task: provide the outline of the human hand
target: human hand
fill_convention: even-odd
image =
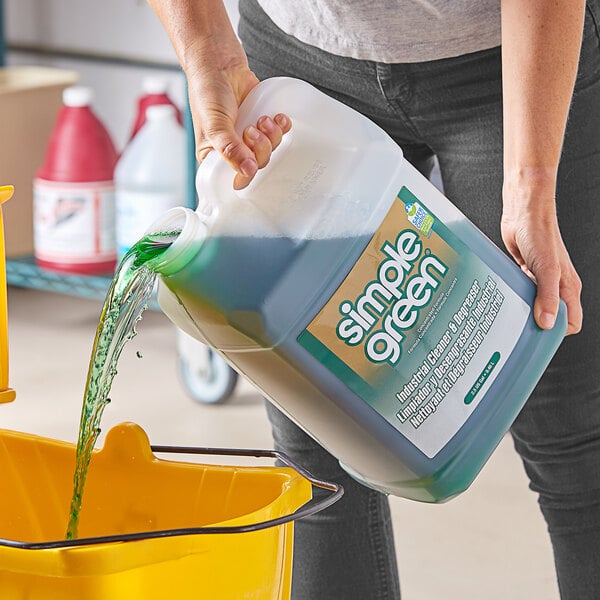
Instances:
[[[524,272],[536,282],[538,287],[534,308],[534,317],[537,324],[543,329],[551,329],[555,323],[560,297],[565,303],[567,308],[568,322],[567,335],[579,332],[582,326],[581,281],[573,265],[560,233],[554,202],[553,192],[545,198],[536,198],[536,202],[529,202],[519,193],[507,193],[505,183],[505,192],[504,209],[501,224],[502,236],[506,247]]]
[[[246,128],[240,135],[235,129],[239,106],[247,95],[259,82],[249,67],[246,55],[232,25],[226,8],[222,0],[189,2],[177,0],[147,0],[167,32],[180,63],[187,77],[189,99],[195,133],[197,159],[201,162],[211,150],[215,149],[236,172],[233,188],[240,189],[247,186],[258,170],[268,164],[272,151],[280,144],[283,134],[291,129],[291,120],[285,115],[263,116],[253,125]]]
[[[234,180],[234,189],[241,189],[247,186],[256,174],[257,170],[267,165],[274,149],[280,144],[283,135],[291,129],[291,120],[284,114],[280,113],[272,117],[267,115],[260,117],[255,124],[247,126],[240,136],[235,129],[239,105],[254,86],[258,84],[258,80],[243,60],[237,67],[228,69],[202,68],[188,75],[188,84],[190,103],[195,130],[197,159],[201,162],[211,150],[215,149],[236,172]]]

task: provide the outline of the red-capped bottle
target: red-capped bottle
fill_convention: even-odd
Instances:
[[[177,120],[181,126],[183,124],[181,111],[168,94],[168,84],[163,78],[152,76],[148,76],[143,79],[142,84],[142,94],[138,99],[136,116],[129,139],[130,142],[137,133],[146,122],[146,111],[150,106],[161,105],[171,105],[175,108]]]
[[[117,153],[110,134],[91,108],[94,93],[89,87],[75,86],[63,90],[63,106],[59,112],[43,163],[34,182],[34,253],[37,264],[42,268],[56,271],[94,275],[113,271],[116,263],[114,173]]]

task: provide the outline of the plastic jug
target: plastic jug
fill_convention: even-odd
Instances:
[[[117,159],[117,153],[109,133],[92,108],[93,91],[90,87],[74,86],[63,90],[64,105],[59,112],[43,162],[34,182],[34,252],[37,264],[41,267],[55,271],[93,275],[113,271],[116,262],[115,225],[114,170]]]
[[[125,149],[115,168],[116,239],[118,257],[122,258],[129,248],[140,238],[151,223],[170,208],[186,204],[187,167],[186,162],[186,135],[183,127],[179,124],[175,107],[167,104],[148,106],[147,112],[147,121]]]
[[[340,460],[341,465],[360,482],[383,492],[429,502],[444,501],[468,488],[518,414],[566,332],[566,311],[563,304],[554,330],[544,331],[535,326],[532,311],[536,285],[405,159],[399,147],[371,121],[300,80],[277,78],[262,82],[248,95],[239,112],[239,131],[263,114],[288,113],[294,126],[268,165],[245,191],[232,190],[233,171],[213,152],[201,165],[197,174],[198,210],[173,209],[151,227],[152,232],[182,230],[175,241],[151,267],[160,274],[159,301],[164,313],[186,332],[213,347],[281,409]]]

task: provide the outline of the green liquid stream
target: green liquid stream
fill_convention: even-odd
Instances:
[[[100,432],[100,422],[105,407],[110,401],[108,397],[113,380],[117,372],[118,359],[126,343],[136,335],[135,327],[147,306],[157,275],[146,263],[160,256],[178,236],[179,232],[152,234],[140,240],[129,250],[120,263],[107,293],[97,329],[90,359],[81,415],[76,453],[76,463],[74,477],[74,488],[71,502],[66,539],[78,538],[78,527],[83,498],[84,488],[92,453]]]

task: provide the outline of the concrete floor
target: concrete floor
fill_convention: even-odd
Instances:
[[[521,464],[507,436],[469,491],[445,505],[433,506],[391,498],[404,600],[554,600],[558,599],[550,546],[534,494],[529,491]],[[17,400],[11,405],[0,405],[0,428],[29,432],[75,442],[90,351],[101,307],[99,302],[31,290],[9,288],[10,385],[17,391]],[[103,420],[103,431],[122,421],[134,421],[143,427],[154,444],[263,448],[273,447],[261,398],[247,382],[240,382],[230,402],[219,406],[201,405],[191,400],[178,379],[175,329],[163,314],[147,311],[138,328],[138,336],[125,347],[111,394],[112,402],[106,409]]]

